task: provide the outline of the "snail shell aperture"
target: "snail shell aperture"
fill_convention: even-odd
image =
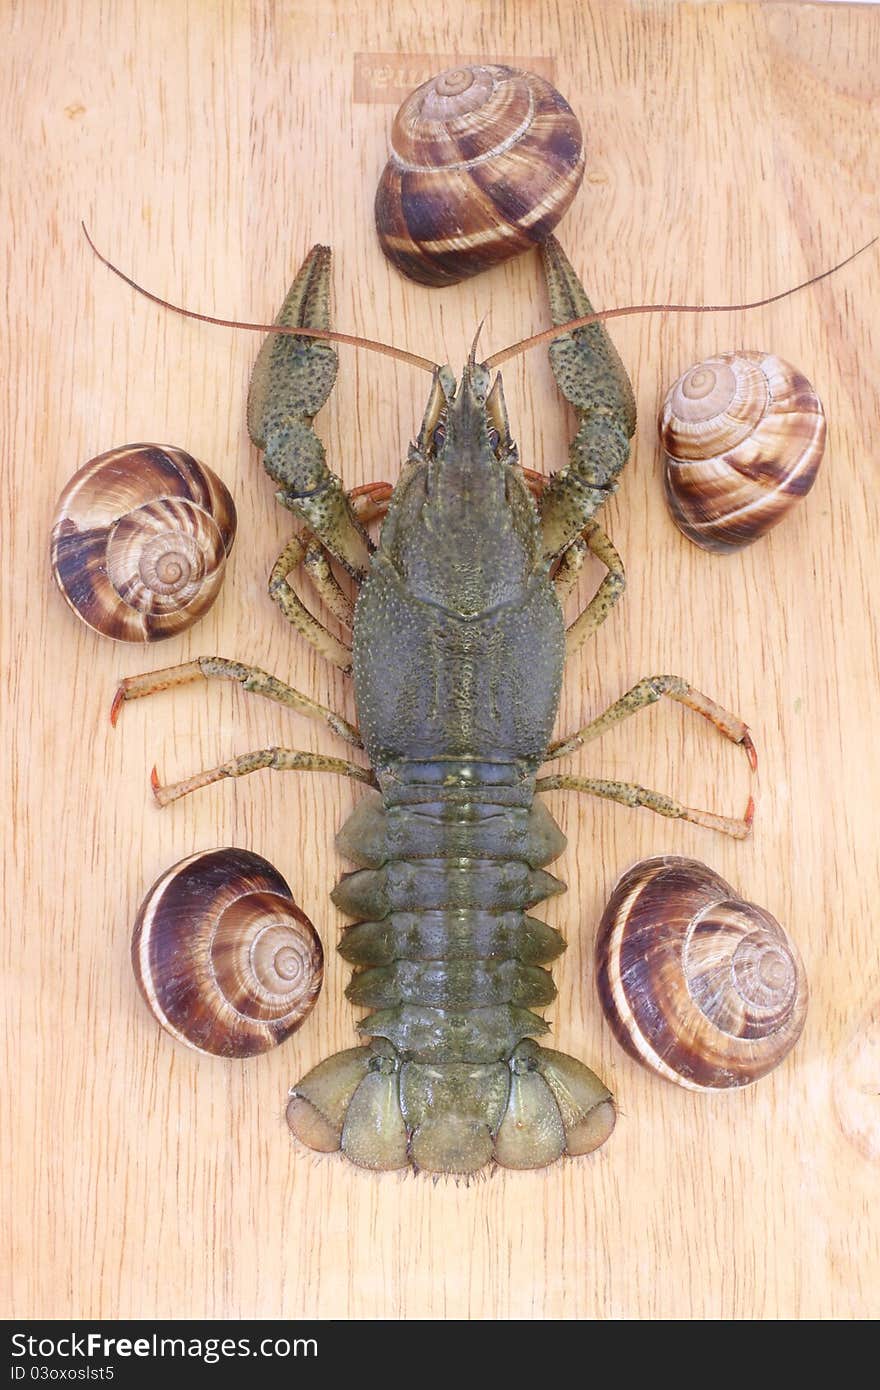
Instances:
[[[67,602],[84,622],[101,634],[124,641],[151,641],[175,635],[197,621],[210,607],[219,592],[236,528],[235,504],[225,485],[210,469],[179,448],[145,443],[122,446],[93,458],[74,475],[59,498],[51,539],[51,560],[55,578]]]
[[[821,402],[807,379],[793,366],[772,354],[744,350],[711,357],[687,370],[667,392],[658,423],[665,456],[664,480],[667,499],[673,518],[684,535],[705,549],[725,553],[747,546],[771,529],[813,485],[825,446],[826,426]]]
[[[742,900],[720,876],[697,860],[668,856],[641,861],[619,880],[602,917],[597,945],[598,983],[603,1008],[617,1038],[631,1055],[666,1079],[695,1091],[746,1085],[767,1073],[788,1054],[803,1030],[808,996],[806,977],[797,949],[775,919],[762,908]]]
[[[377,231],[383,251],[397,268],[416,282],[434,286],[453,284],[534,246],[548,236],[573,200],[583,178],[585,159],[581,128],[569,105],[550,83],[534,74],[499,65],[463,66],[440,73],[414,91],[400,107],[392,127],[391,154],[378,187],[375,205]]]
[[[137,981],[150,1010],[173,1037],[204,1053],[242,1059],[262,1052],[282,1042],[300,1027],[317,999],[323,979],[323,950],[315,929],[296,904],[284,879],[269,862],[248,850],[223,848],[194,854],[163,874],[147,895],[137,916],[132,941],[132,962]]]

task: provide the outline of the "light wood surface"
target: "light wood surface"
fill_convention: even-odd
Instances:
[[[483,347],[497,349],[547,322],[534,256],[442,293],[406,284],[383,262],[372,231],[372,204],[398,85],[423,78],[458,53],[547,61],[588,131],[588,179],[559,233],[600,306],[649,300],[732,301],[783,288],[830,264],[877,232],[879,13],[869,6],[552,3],[389,8],[375,3],[5,3],[0,34],[3,127],[2,532],[5,877],[3,883],[3,1314],[20,1316],[847,1317],[877,1313],[879,1167],[845,1139],[834,1108],[835,1060],[880,994],[876,925],[878,894],[878,251],[808,292],[754,314],[622,320],[613,334],[636,385],[641,421],[632,463],[604,519],[629,568],[626,599],[567,673],[559,730],[571,730],[646,674],[672,670],[742,714],[754,730],[762,768],[754,838],[745,843],[560,792],[547,799],[570,839],[556,870],[570,889],[545,909],[571,943],[555,972],[554,1038],[609,1079],[623,1111],[614,1137],[596,1157],[463,1185],[368,1173],[291,1148],[282,1116],[288,1085],[326,1054],[355,1041],[329,891],[342,869],[332,838],[359,792],[335,777],[261,774],[158,812],[148,792],[151,765],[170,779],[267,743],[342,753],[328,732],[230,688],[184,690],[127,708],[115,733],[106,716],[118,676],[215,652],[262,665],[353,717],[351,688],[296,639],[266,595],[264,576],[290,530],[245,433],[244,402],[255,337],[184,322],[136,298],[90,257],[78,227],[84,217],[101,247],[152,288],[202,311],[271,317],[305,251],[317,240],[333,244],[336,324],[459,364],[484,314]],[[695,854],[777,915],[801,944],[813,990],[803,1042],[778,1073],[738,1095],[690,1095],[651,1077],[621,1054],[600,1014],[590,965],[597,920],[616,877],[639,857],[664,852]],[[280,867],[329,948],[326,987],[310,1023],[281,1050],[238,1066],[199,1057],[162,1034],[140,1002],[129,965],[130,928],[144,890],[177,858],[224,843],[251,847]],[[53,587],[45,552],[55,497],[82,461],[119,443],[148,439],[183,445],[219,470],[239,503],[240,529],[221,601],[191,633],[149,649],[114,645],[79,626]],[[801,366],[829,412],[828,453],[813,494],[772,537],[736,558],[715,559],[686,544],[665,514],[654,417],[663,386],[700,355],[733,345],[768,348]],[[655,707],[573,760],[569,770],[639,781],[736,815],[747,795],[745,760],[684,710]],[[427,379],[394,362],[342,349],[338,387],[318,423],[331,459],[349,484],[395,475],[423,408]],[[541,350],[505,369],[506,394],[525,463],[549,472],[563,461],[570,426]],[[400,54],[400,70],[365,77],[355,55]]]

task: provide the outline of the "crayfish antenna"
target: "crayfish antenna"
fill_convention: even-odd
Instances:
[[[786,298],[814,285],[836,273],[880,241],[880,236],[875,236],[870,241],[830,268],[790,288],[750,302],[710,305],[662,303],[618,307],[595,312],[573,319],[537,333],[490,356],[483,365],[494,368],[518,355],[582,327],[598,322],[625,316],[655,312],[672,313],[711,313],[747,310],[766,306]]]
[[[89,246],[98,260],[139,294],[164,308],[187,318],[217,326],[256,331],[260,333],[315,338],[325,341],[341,343],[374,351],[433,373],[438,370],[439,364],[414,353],[374,340],[331,330],[241,321],[197,312],[178,305],[148,290],[126,274],[98,250],[85,225],[81,222],[82,231]]]

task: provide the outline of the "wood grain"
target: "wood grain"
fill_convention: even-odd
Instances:
[[[843,1137],[832,1102],[834,1058],[880,994],[875,925],[878,887],[878,321],[876,250],[812,291],[753,314],[622,320],[613,334],[636,384],[641,421],[633,461],[605,520],[629,567],[626,600],[568,672],[559,729],[572,729],[646,674],[673,670],[748,718],[761,754],[761,795],[754,837],[745,844],[561,792],[547,798],[570,838],[557,870],[570,886],[546,911],[571,941],[558,970],[553,1036],[610,1080],[623,1111],[614,1139],[593,1159],[461,1186],[365,1173],[291,1149],[282,1117],[287,1086],[324,1055],[353,1041],[343,965],[330,950],[327,984],[312,1022],[283,1049],[239,1066],[197,1057],[162,1034],[143,1009],[129,969],[129,933],[142,894],[164,868],[200,847],[244,845],[276,862],[330,947],[342,924],[327,895],[341,868],[332,836],[358,794],[332,777],[260,776],[210,789],[160,814],[146,782],[153,761],[168,779],[273,741],[338,754],[330,733],[230,689],[187,689],[130,707],[113,733],[108,706],[118,676],[214,651],[261,665],[353,717],[351,690],[293,637],[265,594],[265,576],[289,529],[245,434],[244,402],[253,338],[178,320],[137,299],[92,260],[78,228],[84,217],[100,245],[156,291],[203,310],[260,318],[274,313],[294,269],[314,240],[333,243],[336,324],[459,364],[484,313],[484,345],[497,348],[545,325],[546,309],[533,256],[443,293],[405,284],[380,258],[370,211],[393,106],[352,100],[356,53],[548,55],[589,136],[588,180],[560,232],[599,305],[663,299],[722,302],[772,292],[827,266],[877,232],[879,12],[868,6],[575,3],[402,7],[333,3],[3,3],[0,8],[5,146],[2,344],[2,673],[9,732],[4,797],[3,1313],[16,1316],[857,1317],[878,1312],[877,1167]],[[666,851],[701,857],[789,926],[802,948],[814,991],[805,1037],[781,1071],[743,1093],[708,1098],[677,1091],[636,1068],[616,1046],[600,1015],[590,969],[596,922],[616,877],[638,858]],[[196,630],[150,651],[111,645],[78,625],[52,586],[45,550],[55,497],[82,461],[119,443],[147,438],[182,445],[220,471],[240,505],[240,531],[222,599]],[[803,368],[828,407],[829,450],[813,494],[767,541],[731,560],[699,553],[675,532],[663,506],[654,415],[664,385],[701,354],[734,345],[769,348]],[[746,766],[684,710],[656,708],[574,759],[570,770],[640,781],[733,814],[746,802]],[[401,365],[343,349],[339,384],[318,426],[347,483],[394,475],[422,411],[426,380]],[[549,471],[561,463],[570,427],[541,351],[504,372],[524,463]]]

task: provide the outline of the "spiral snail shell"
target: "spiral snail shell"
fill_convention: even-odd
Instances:
[[[123,641],[151,641],[175,635],[197,621],[208,610],[219,592],[236,528],[236,511],[230,492],[213,471],[180,448],[144,443],[121,446],[93,458],[74,475],[60,496],[51,535],[51,560],[54,576],[66,601],[86,624],[102,634]]]
[[[757,350],[724,353],[692,366],[669,389],[660,414],[659,429],[665,454],[664,487],[673,518],[684,535],[707,550],[729,552],[749,545],[782,520],[789,508],[812,488],[825,447],[826,425],[821,402],[804,374],[780,358]]]
[[[696,860],[667,856],[640,861],[619,880],[602,917],[597,945],[598,985],[603,1008],[620,1043],[635,1058],[666,1079],[694,1091],[746,1085],[772,1070],[794,1046],[803,1028],[808,996],[806,977],[797,949],[770,913],[741,899],[719,875]]]
[[[156,881],[139,910],[132,939],[132,964],[143,998],[160,1023],[173,1037],[204,1053],[244,1059],[272,1048],[299,1028],[316,1001],[323,979],[323,951],[316,931],[294,901],[287,883],[270,863],[254,853],[233,847],[197,853],[177,863]]]
[[[390,158],[380,180],[375,205],[377,231],[383,251],[397,268],[416,282],[432,286],[451,285],[534,246],[549,235],[570,204],[582,182],[585,160],[582,131],[568,103],[550,83],[534,74],[499,65],[461,67],[444,71],[419,87],[400,107],[392,128]]]

